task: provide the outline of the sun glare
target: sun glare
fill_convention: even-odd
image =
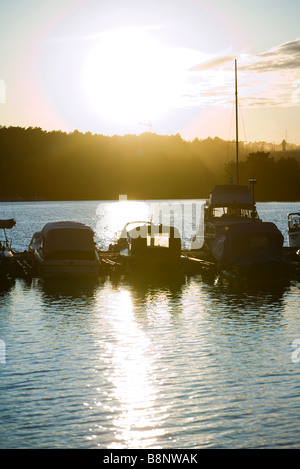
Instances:
[[[178,75],[174,59],[166,47],[145,31],[137,28],[125,28],[108,32],[99,37],[87,57],[83,74],[83,87],[91,109],[103,118],[119,124],[137,124],[141,121],[152,120],[159,117],[169,109],[174,99],[174,95],[177,91]]]

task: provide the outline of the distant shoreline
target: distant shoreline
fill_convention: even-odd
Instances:
[[[215,185],[228,183],[236,174],[236,142],[223,140],[218,138],[202,140],[184,141],[180,135],[164,136],[151,133],[145,133],[138,136],[133,135],[108,137],[77,132],[66,134],[59,132],[44,132],[40,129],[4,128],[0,126],[0,137],[2,182],[0,188],[0,201],[33,202],[56,200],[118,200],[120,194],[126,194],[129,200],[151,200],[206,199]],[[291,149],[291,144],[270,149],[268,145],[241,144],[239,148],[239,182],[248,186],[250,179],[254,177],[257,181],[255,188],[255,200],[260,201],[300,201],[300,148]]]
[[[65,199],[61,200],[55,199],[48,199],[36,197],[37,198],[24,198],[19,197],[15,198],[7,199],[9,198],[0,199],[0,203],[10,203],[19,202],[23,203],[34,202],[92,202],[118,202],[119,200],[118,198],[114,199]],[[179,197],[177,198],[151,198],[147,199],[139,198],[128,198],[127,201],[130,202],[136,201],[138,202],[161,201],[163,200],[168,201],[188,201],[197,200],[199,201],[207,199],[205,197],[193,198],[185,198]],[[256,200],[255,203],[299,203],[300,205],[300,200]]]

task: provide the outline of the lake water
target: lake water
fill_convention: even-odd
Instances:
[[[298,448],[300,444],[300,298],[299,280],[293,279],[285,285],[280,283],[252,285],[208,281],[199,275],[157,282],[144,279],[106,276],[94,281],[43,281],[37,278],[30,281],[19,279],[0,288],[0,448],[12,448],[192,449],[213,448]],[[34,232],[40,230],[46,222],[57,220],[76,220],[88,223],[95,230],[97,244],[105,250],[127,221],[149,219],[172,223],[179,228],[186,242],[195,231],[203,201],[90,202],[59,202],[3,203],[1,217],[15,217],[18,223],[11,233],[13,247],[20,251],[26,249]],[[286,238],[288,212],[298,209],[300,204],[286,203],[259,203],[258,210],[263,220],[275,222]]]

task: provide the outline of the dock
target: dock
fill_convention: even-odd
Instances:
[[[183,274],[189,276],[198,275],[216,275],[225,269],[222,267],[203,250],[182,250],[179,260],[183,266]],[[38,276],[36,271],[33,254],[27,251],[20,252],[13,251],[13,269],[10,269],[9,276],[16,278],[32,278]],[[101,271],[99,275],[104,275],[117,274],[121,275],[126,274],[124,261],[118,252],[101,250],[97,249],[101,262]],[[283,247],[283,255],[287,262],[290,268],[291,275],[299,278],[300,274],[300,256],[296,254],[297,248]],[[234,272],[233,268],[230,272]]]

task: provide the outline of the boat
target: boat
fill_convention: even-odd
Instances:
[[[15,272],[15,267],[13,251],[12,250],[6,233],[6,229],[11,229],[15,226],[16,222],[14,218],[10,219],[4,219],[0,220],[0,229],[2,229],[4,233],[4,237],[5,237],[4,241],[0,241],[0,277],[1,279],[13,276]]]
[[[10,219],[0,220],[0,229],[3,229],[5,233],[6,242],[7,240],[8,242],[5,230],[8,229],[12,229],[16,224],[16,222],[14,218],[12,218]]]
[[[101,272],[101,262],[94,241],[94,233],[90,226],[82,223],[71,221],[60,221],[46,223],[40,232],[35,232],[30,242],[28,251],[33,257],[34,266],[37,274],[43,277],[70,276],[99,276]]]
[[[299,212],[295,212],[291,213],[288,214],[288,241],[289,247],[293,247],[300,248],[300,210]]]
[[[204,205],[202,225],[198,228],[198,232],[192,239],[191,249],[201,249],[202,253],[209,259],[217,262],[220,267],[225,269],[232,268],[240,273],[257,275],[258,273],[280,275],[286,276],[288,269],[288,263],[283,254],[283,236],[275,224],[270,222],[264,222],[259,218],[256,207],[254,195],[254,187],[257,181],[253,178],[248,181],[252,186],[252,190],[246,185],[239,184],[238,138],[237,125],[237,83],[236,86],[236,184],[231,180],[227,185],[217,185],[211,190],[209,198]],[[235,76],[237,76],[237,66],[235,60]]]
[[[246,185],[215,185],[204,207],[204,229],[203,238],[204,242],[202,248],[204,252],[209,253],[212,258],[224,267],[234,266],[246,273],[246,271],[262,269],[272,272],[285,271],[288,263],[283,255],[283,248],[284,236],[273,222],[263,222],[258,215],[252,193]]]
[[[118,243],[120,247],[120,257],[125,265],[126,271],[130,273],[153,274],[153,273],[167,275],[183,272],[183,256],[181,256],[181,238],[178,229],[172,226],[168,226],[161,224],[156,224],[147,221],[145,222],[130,222],[125,225]]]

